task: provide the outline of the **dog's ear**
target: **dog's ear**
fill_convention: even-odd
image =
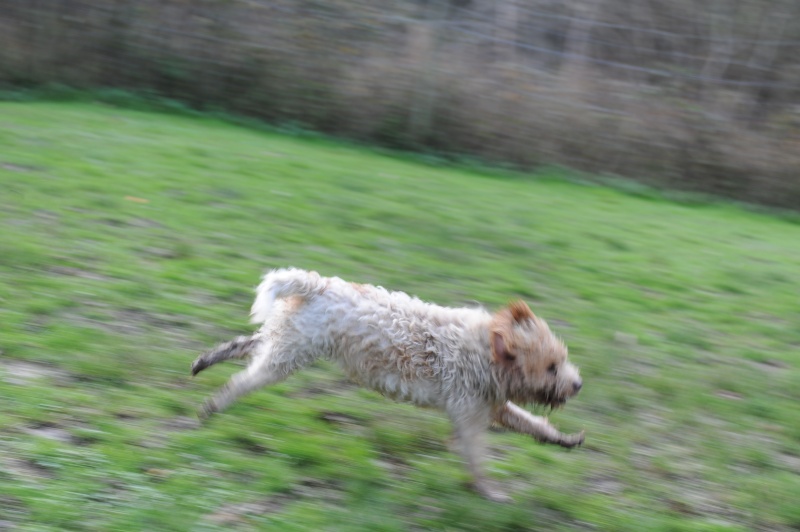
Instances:
[[[500,310],[494,317],[490,337],[492,356],[495,363],[501,364],[508,364],[513,363],[516,359],[513,342],[514,333],[513,331],[514,327],[535,319],[535,316],[526,303],[520,300],[516,300],[511,302],[506,308]]]
[[[506,341],[503,337],[502,332],[496,330],[491,332],[491,346],[493,359],[495,363],[503,363],[507,364],[512,362],[517,358],[508,348]]]
[[[535,319],[535,315],[524,301],[520,300],[515,300],[509,304],[509,308],[512,318],[516,323],[521,324],[526,321]]]

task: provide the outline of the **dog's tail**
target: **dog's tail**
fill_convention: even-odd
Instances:
[[[251,323],[262,323],[266,321],[276,299],[291,296],[297,296],[305,298],[315,293],[321,292],[325,286],[319,274],[294,268],[273,270],[265,275],[256,291],[257,295],[251,310]]]
[[[222,361],[235,358],[244,358],[254,350],[261,341],[261,335],[257,334],[247,337],[241,336],[231,341],[221,344],[213,349],[201,355],[195,359],[191,366],[191,371],[193,377],[208,367]]]

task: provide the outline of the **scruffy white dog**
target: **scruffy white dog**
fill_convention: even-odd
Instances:
[[[585,434],[560,434],[544,417],[534,416],[514,403],[534,403],[558,407],[580,391],[582,383],[577,369],[567,361],[567,349],[543,320],[535,316],[524,302],[517,301],[493,314],[477,308],[446,308],[427,303],[401,292],[390,292],[380,287],[352,283],[297,269],[278,269],[267,274],[260,285],[252,309],[252,322],[262,324],[260,330],[250,337],[240,337],[198,357],[191,366],[193,375],[224,359],[252,357],[248,369],[236,374],[214,397],[206,402],[200,414],[203,419],[228,407],[237,398],[260,387],[283,380],[294,371],[322,357],[337,360],[352,379],[391,398],[446,411],[454,424],[456,440],[474,478],[475,489],[489,500],[506,501],[509,497],[490,487],[480,466],[484,450],[483,435],[491,422],[534,437],[539,441],[569,447],[582,444]]]

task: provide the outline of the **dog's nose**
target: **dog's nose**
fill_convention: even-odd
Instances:
[[[581,390],[582,386],[582,381],[580,380],[573,382],[574,393],[578,393]]]

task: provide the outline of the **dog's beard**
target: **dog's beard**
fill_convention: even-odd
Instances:
[[[520,405],[525,404],[535,407],[542,407],[548,411],[551,411],[563,407],[569,398],[563,394],[559,394],[555,387],[550,387],[545,389],[509,390],[508,396],[508,400]]]
[[[515,371],[508,371],[503,368],[496,368],[494,372],[494,380],[505,399],[520,405],[542,406],[552,411],[563,406],[570,396],[558,382],[542,387],[538,387],[527,379],[523,374]]]
[[[560,408],[566,403],[567,397],[557,393],[557,392],[554,388],[540,391],[534,394],[533,399],[531,402],[534,406],[541,406],[550,411]]]

